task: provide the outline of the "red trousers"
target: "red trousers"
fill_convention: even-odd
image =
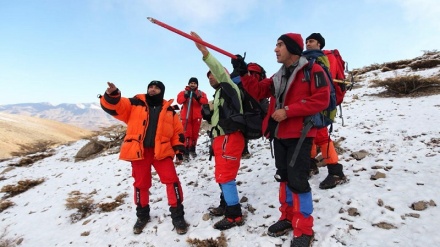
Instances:
[[[135,204],[144,207],[149,204],[149,190],[152,185],[152,180],[151,167],[154,167],[162,184],[166,184],[166,190],[169,206],[174,207],[183,202],[183,194],[181,186],[173,161],[171,157],[166,158],[162,160],[154,160],[154,148],[145,148],[143,160],[132,161],[132,175],[134,179],[134,200]]]
[[[182,119],[182,124],[184,127],[184,129],[186,124],[186,129],[184,134],[185,136],[185,148],[194,147],[197,145],[197,139],[198,141],[200,127],[202,122],[201,119],[190,119],[187,123],[186,119]]]
[[[244,146],[244,137],[241,132],[237,131],[227,135],[223,135],[215,137],[213,141],[213,149],[215,161],[215,178],[217,183],[226,183],[236,178],[240,164],[241,157]]]

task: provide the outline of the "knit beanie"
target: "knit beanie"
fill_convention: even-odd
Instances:
[[[188,86],[191,82],[195,82],[198,86],[198,79],[195,77],[191,77],[188,82]]]
[[[154,85],[155,85],[160,88],[161,92],[157,95],[151,96],[148,95],[148,92],[146,95],[148,103],[153,103],[153,105],[160,104],[161,104],[164,97],[165,90],[165,86],[162,82],[157,80],[154,80],[149,83],[147,88],[149,88]]]
[[[300,56],[304,48],[304,43],[301,35],[296,33],[287,33],[282,35],[277,39],[283,41],[286,46],[287,49],[291,54],[298,55]]]
[[[311,35],[306,38],[306,43],[307,41],[307,40],[312,39],[317,40],[320,44],[320,49],[323,49],[325,45],[325,40],[321,34],[319,33],[312,33]]]

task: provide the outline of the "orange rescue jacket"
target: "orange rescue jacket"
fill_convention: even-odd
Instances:
[[[121,97],[121,94],[113,95],[104,94],[100,99],[102,109],[117,119],[127,124],[127,128],[126,135],[122,144],[119,158],[122,160],[131,161],[143,159],[144,148],[143,143],[149,122],[148,106],[146,100],[145,94],[139,94],[131,98],[127,98]],[[183,153],[184,147],[184,139],[183,128],[180,119],[171,106],[172,100],[166,101],[164,99],[162,109],[159,115],[155,139],[154,154],[155,159],[160,160],[169,157],[174,158],[175,154],[179,153]]]

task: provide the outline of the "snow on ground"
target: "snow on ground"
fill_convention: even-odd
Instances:
[[[329,190],[319,190],[319,183],[328,175],[325,167],[320,168],[320,173],[310,179],[314,199],[315,239],[314,246],[439,246],[440,236],[437,231],[440,226],[440,208],[431,204],[425,210],[417,211],[411,208],[412,203],[422,201],[439,203],[438,191],[440,187],[439,134],[440,115],[439,110],[440,95],[417,98],[381,98],[371,95],[384,89],[367,87],[369,79],[378,76],[370,72],[367,78],[347,94],[343,104],[344,128],[339,119],[332,136],[344,151],[339,157],[350,182]],[[156,174],[151,191],[151,219],[141,235],[133,235],[132,228],[136,219],[132,193],[131,169],[128,162],[118,161],[118,154],[109,154],[89,161],[75,162],[73,157],[88,141],[82,140],[70,145],[57,148],[55,155],[37,162],[29,167],[18,167],[1,175],[0,188],[6,185],[15,185],[19,180],[44,178],[45,182],[23,193],[10,198],[15,205],[2,212],[0,218],[0,230],[6,229],[5,237],[10,239],[23,238],[21,246],[188,246],[187,238],[207,239],[220,237],[220,231],[213,229],[211,225],[221,218],[203,220],[209,206],[217,206],[219,199],[219,188],[213,179],[213,161],[208,160],[208,139],[204,134],[199,140],[197,158],[177,167],[184,193],[185,218],[190,224],[188,234],[181,236],[174,232],[165,194],[165,186],[160,183]],[[273,178],[275,170],[268,142],[262,139],[250,141],[251,158],[243,161],[237,180],[239,184],[239,197],[245,198],[242,207],[246,215],[245,225],[224,231],[229,246],[290,246],[291,234],[277,238],[266,236],[267,227],[278,220],[278,184]],[[69,216],[76,211],[66,209],[66,200],[72,191],[90,194],[95,203],[107,202],[124,193],[128,194],[123,204],[111,212],[97,212],[74,224]],[[350,155],[363,149],[369,153],[364,159],[356,160]],[[0,172],[6,169],[16,159],[0,162]],[[386,222],[396,228],[386,230],[375,225]],[[385,173],[385,178],[371,179],[377,172]],[[388,72],[379,75],[383,77],[396,75]],[[430,69],[424,73],[433,73]]]

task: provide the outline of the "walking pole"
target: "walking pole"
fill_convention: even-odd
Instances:
[[[186,132],[188,121],[190,111],[192,100],[193,92],[191,89],[189,100],[187,109],[186,120],[184,130],[184,132]]]
[[[170,26],[151,17],[147,17],[147,19],[151,22],[169,30],[176,33],[193,41],[203,45],[216,51],[233,59],[237,59],[237,57],[233,54],[230,53],[211,44],[199,39],[192,36],[182,31]]]
[[[193,95],[193,91],[191,89],[189,100],[187,109],[186,120],[184,128],[184,133],[186,134],[188,122],[189,120],[189,114],[191,110],[192,99]],[[187,152],[189,152],[189,137],[186,137],[185,153],[188,154]]]

